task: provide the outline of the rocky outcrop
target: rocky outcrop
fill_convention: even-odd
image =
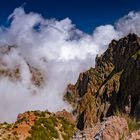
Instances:
[[[117,109],[122,112],[129,115],[136,117],[138,119],[140,118],[139,114],[140,110],[140,39],[137,35],[133,34],[129,34],[129,35],[119,40],[118,41],[114,40],[110,43],[108,48],[103,55],[96,57],[96,63],[95,68],[91,68],[91,69],[83,73],[81,73],[77,82],[75,85],[69,85],[67,92],[64,98],[73,105],[74,109],[74,114],[77,115],[77,127],[82,130],[88,127],[93,123],[100,121],[107,116],[113,115],[116,110]]]
[[[97,123],[95,126],[95,128],[94,126],[91,132],[92,134],[93,139],[94,138],[98,138],[98,137],[103,140],[118,140],[129,134],[129,131],[127,122],[124,118],[115,116],[110,116],[112,117],[108,117],[107,120],[101,123]]]
[[[93,129],[93,135],[95,139],[96,137],[100,136],[101,139],[106,140],[118,140],[129,134],[129,131],[127,121],[123,118],[115,116],[112,116],[108,118],[107,119],[105,122],[100,123],[96,126]]]
[[[104,140],[117,140],[124,139],[131,140],[139,139],[139,130],[135,131],[139,126],[137,122],[140,120],[140,39],[137,35],[133,34],[129,34],[129,35],[119,40],[118,41],[114,40],[110,43],[108,48],[103,55],[96,57],[96,63],[95,68],[91,68],[87,71],[80,74],[78,79],[75,85],[69,84],[64,99],[70,103],[73,107],[73,116],[65,110],[55,113],[51,113],[47,111],[34,111],[26,112],[22,114],[18,115],[17,121],[15,123],[11,124],[4,123],[0,125],[0,139],[7,139],[14,140],[18,139],[23,140],[25,139],[30,140],[40,139],[47,140],[69,140],[73,136],[75,129],[76,131],[75,125],[76,123],[78,130],[84,130],[79,132],[84,132],[87,137],[86,130],[91,130],[89,135],[93,138],[100,136]],[[14,49],[14,46],[0,47],[0,77],[3,76],[8,78],[13,81],[21,80],[22,76],[21,77],[20,66],[12,68],[7,67],[3,61],[2,56],[8,53]],[[42,71],[38,68],[33,67],[32,65],[26,62],[29,69],[32,84],[37,87],[41,87],[44,82],[44,75]],[[132,129],[135,132],[131,133]],[[86,139],[90,140],[89,138]]]
[[[135,120],[132,120],[129,118],[122,116],[113,116],[106,118],[104,121],[96,123],[92,127],[84,129],[85,130],[75,132],[75,135],[74,135],[72,140],[84,140],[82,139],[89,140],[139,140],[140,138],[140,129],[138,129],[135,131],[131,132],[130,128],[132,129],[133,125],[134,126],[134,122],[132,126],[132,121],[134,121]],[[130,122],[131,121],[131,124]],[[135,127],[136,129],[136,126]]]
[[[130,136],[129,136],[124,140],[139,140],[140,138],[140,129],[130,134]]]
[[[75,123],[71,114],[65,111],[60,112],[62,111],[56,113],[56,114],[48,112],[49,111],[29,111],[31,112],[27,112],[18,115],[17,120],[15,123],[11,124],[3,123],[5,124],[0,124],[0,140],[8,139],[13,140],[54,140],[54,139],[59,140],[66,140],[64,139],[71,140],[69,139],[73,136],[75,129]]]

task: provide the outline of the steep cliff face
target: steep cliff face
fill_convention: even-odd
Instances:
[[[68,85],[68,89],[65,98],[68,102],[72,104],[74,108],[74,112],[77,117],[77,127],[82,130],[83,129],[90,126],[91,124],[103,119],[104,117],[112,115],[116,109],[118,109],[123,112],[129,115],[134,116],[138,119],[140,118],[140,60],[140,39],[137,35],[133,34],[129,34],[129,35],[119,40],[118,41],[114,40],[110,43],[108,48],[104,54],[96,57],[96,66],[85,72],[80,74],[78,81],[75,85]]]

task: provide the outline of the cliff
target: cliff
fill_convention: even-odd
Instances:
[[[140,39],[137,35],[133,34],[129,34],[129,35],[117,41],[116,40],[112,40],[107,49],[101,56],[96,56],[96,61],[95,68],[91,68],[85,72],[80,74],[78,79],[75,85],[69,84],[67,88],[67,91],[63,99],[68,102],[72,105],[73,109],[72,114],[65,111],[60,111],[56,113],[51,113],[47,111],[31,111],[23,113],[18,115],[16,122],[11,124],[4,123],[0,124],[0,139],[21,140],[27,139],[28,140],[69,140],[73,137],[78,135],[83,140],[83,132],[85,133],[85,137],[89,140],[94,138],[102,133],[102,139],[106,140],[135,139],[140,139],[140,128],[139,124],[140,118]],[[21,80],[21,74],[20,69],[18,66],[12,69],[4,65],[1,60],[0,77],[5,77],[9,78],[13,82]],[[27,61],[27,65],[31,73],[31,79],[34,86],[39,87],[43,86],[44,78],[44,73],[38,68],[31,66]],[[9,46],[5,47],[1,47],[0,50],[1,56],[7,54],[15,46]],[[77,128],[82,132],[82,136],[78,134]],[[90,130],[90,139],[88,136],[87,131]]]
[[[66,100],[74,107],[73,113],[77,116],[77,127],[81,130],[91,126],[91,124],[95,123],[99,121],[102,121],[104,117],[112,116],[118,110],[121,112],[134,117],[138,120],[140,119],[140,61],[140,39],[137,35],[133,34],[129,34],[129,35],[117,41],[116,40],[112,40],[104,54],[96,57],[96,63],[95,68],[90,68],[87,72],[81,73],[75,85],[68,85],[67,93],[64,98]]]

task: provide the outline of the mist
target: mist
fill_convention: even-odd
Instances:
[[[63,101],[63,97],[66,91],[67,85],[70,83],[74,84],[77,80],[80,73],[87,70],[95,65],[95,58],[97,54],[102,54],[106,50],[108,45],[112,39],[118,39],[130,33],[135,33],[140,35],[140,12],[131,12],[127,15],[121,18],[113,25],[103,25],[98,27],[94,30],[92,34],[88,34],[76,28],[76,27],[68,17],[62,20],[52,19],[46,19],[41,16],[41,14],[31,12],[26,14],[23,7],[20,7],[15,9],[13,13],[9,15],[8,19],[10,23],[9,27],[0,26],[0,48],[6,47],[9,45],[14,45],[8,53],[4,54],[0,52],[0,68],[5,68],[12,69],[19,68],[20,72],[20,78],[14,81],[5,76],[0,77],[0,122],[14,122],[18,114],[26,111],[35,110],[48,110],[52,112],[59,111],[65,109],[71,112],[71,106],[67,103]],[[41,74],[43,78],[43,81],[39,87],[35,85],[32,80],[32,74],[29,65],[37,69]]]

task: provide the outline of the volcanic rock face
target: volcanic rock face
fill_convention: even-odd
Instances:
[[[122,139],[120,138],[129,134],[129,133],[127,121],[123,118],[116,116],[110,116],[112,117],[108,117],[106,121],[107,122],[102,123],[104,122],[98,124],[94,127],[92,131],[94,139],[97,135],[97,134],[101,133],[101,138],[104,140],[117,140]]]
[[[139,121],[140,117],[140,39],[137,35],[133,34],[129,34],[128,36],[123,38],[118,41],[114,40],[110,43],[108,48],[104,54],[96,57],[96,66],[85,72],[80,74],[78,81],[75,85],[69,85],[65,98],[68,102],[72,104],[74,108],[74,112],[77,116],[77,127],[82,130],[88,127],[93,123],[95,123],[103,119],[104,117],[112,115],[117,109],[124,113],[133,116],[135,116]]]
[[[139,128],[137,121],[140,121],[140,39],[137,35],[133,34],[129,34],[128,36],[123,38],[118,41],[114,40],[110,43],[108,48],[104,54],[96,57],[96,63],[95,68],[91,68],[87,71],[80,74],[76,84],[75,85],[69,84],[64,99],[68,101],[73,107],[74,119],[72,115],[64,110],[56,113],[51,113],[47,111],[31,111],[18,115],[17,121],[15,123],[11,124],[4,123],[0,125],[0,139],[21,140],[27,139],[28,140],[70,140],[76,130],[75,125],[76,124],[78,129],[86,131],[90,128],[91,131],[90,136],[95,138],[102,129],[102,140],[117,140],[124,139],[131,140],[140,139],[140,130],[136,130]],[[21,80],[21,70],[19,66],[13,68],[8,68],[3,62],[2,56],[7,54],[14,49],[14,46],[9,46],[5,47],[0,47],[0,78],[5,77],[9,78],[13,82]],[[28,67],[31,74],[31,80],[34,86],[41,88],[44,82],[43,75],[44,73],[38,68],[34,67],[26,61]],[[111,116],[113,115],[119,115],[117,116]],[[77,121],[75,123],[75,117]],[[134,133],[131,133],[133,129]],[[87,140],[91,140],[88,137]],[[130,118],[134,117],[135,119]],[[106,121],[102,120],[106,119]]]

